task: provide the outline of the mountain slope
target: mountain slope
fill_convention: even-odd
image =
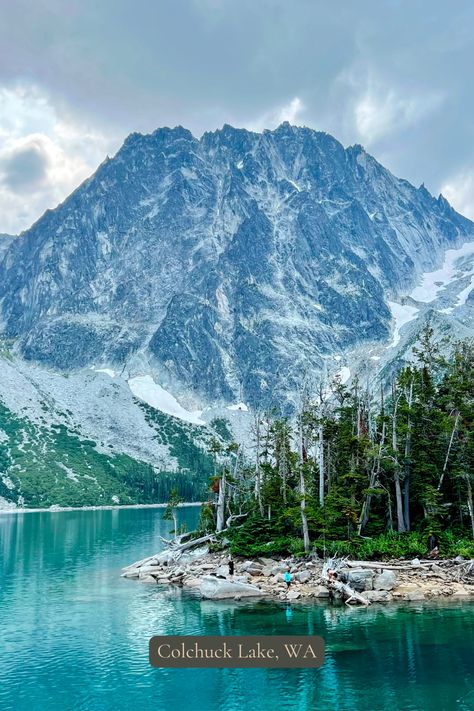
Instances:
[[[474,233],[473,223],[457,214],[442,197],[434,199],[423,186],[418,189],[392,175],[358,145],[346,149],[330,135],[282,124],[278,129],[258,134],[226,126],[197,140],[185,128],[161,129],[150,135],[131,134],[115,157],[104,162],[93,176],[55,210],[50,211],[11,245],[0,268],[0,294],[3,331],[25,358],[66,371],[108,363],[128,374],[150,372],[171,391],[205,402],[244,400],[254,405],[293,398],[305,371],[322,369],[324,358],[368,342],[387,340],[392,326],[388,301],[412,288],[421,272],[436,268],[446,248],[460,245]]]

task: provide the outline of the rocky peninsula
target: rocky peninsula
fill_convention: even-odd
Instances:
[[[459,558],[446,560],[420,560],[358,561],[343,559],[322,560],[314,556],[302,559],[294,557],[278,558],[259,557],[254,559],[233,558],[233,574],[229,568],[230,554],[226,551],[212,552],[204,540],[200,540],[171,547],[159,553],[123,568],[122,576],[143,582],[161,585],[175,585],[194,590],[205,599],[234,599],[267,597],[284,601],[341,599],[351,603],[371,604],[398,601],[419,601],[438,598],[474,599],[474,561]],[[288,571],[291,575],[291,582],[288,586],[284,577]]]

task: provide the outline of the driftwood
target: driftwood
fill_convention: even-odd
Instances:
[[[345,604],[350,604],[354,600],[366,606],[371,605],[370,601],[347,584],[329,577],[329,571],[333,571],[337,573],[340,569],[347,566],[347,561],[344,559],[328,559],[324,564],[321,577],[327,587],[340,593],[345,600]]]
[[[346,561],[344,566],[351,568],[381,569],[390,570],[414,570],[422,568],[426,568],[427,569],[432,566],[435,561],[424,562],[414,565],[410,563],[404,564],[388,564],[381,561]]]
[[[344,565],[349,568],[380,569],[398,571],[410,571],[423,570],[428,571],[434,568],[440,568],[445,572],[449,571],[458,573],[458,581],[464,578],[474,575],[474,560],[457,561],[450,559],[432,559],[428,560],[421,560],[415,565],[410,562],[403,564],[387,564],[382,561],[345,561]]]
[[[168,548],[153,555],[122,568],[123,572],[130,571],[134,569],[139,569],[152,561],[156,561],[160,564],[164,563],[167,564],[178,561],[184,551],[188,550],[201,545],[207,542],[215,539],[215,534],[214,533],[181,543],[179,543],[179,538],[175,541],[167,542]],[[186,538],[191,534],[185,534]]]

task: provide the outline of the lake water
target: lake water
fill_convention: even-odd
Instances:
[[[465,602],[440,605],[373,606],[367,610],[325,604],[291,606],[268,603],[205,602],[185,593],[120,578],[120,567],[161,549],[159,535],[167,535],[170,525],[162,520],[161,509],[124,509],[114,510],[0,515],[0,711],[136,710],[201,711],[273,710],[404,711],[472,711],[474,707],[474,604]],[[326,638],[326,661],[321,669],[285,670],[160,670],[148,666],[148,640],[154,634],[318,634]],[[199,513],[196,507],[178,512],[190,529],[195,526]]]

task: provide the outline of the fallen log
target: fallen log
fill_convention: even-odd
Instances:
[[[169,564],[170,561],[177,562],[183,552],[207,542],[215,538],[215,534],[212,533],[184,543],[171,546],[167,549],[127,566],[121,569],[125,572],[132,569],[140,568],[153,560],[157,561],[160,564]]]
[[[329,571],[337,573],[342,568],[348,566],[348,561],[345,559],[329,559],[323,564],[323,569],[321,574],[321,578],[326,586],[327,587],[340,593],[345,599],[345,604],[349,604],[353,599],[366,606],[371,605],[370,601],[352,588],[347,584],[340,581],[329,576]]]
[[[360,603],[366,606],[371,604],[369,600],[359,593],[352,588],[347,584],[337,580],[331,580],[326,577],[325,582],[326,586],[339,592],[345,597],[345,603],[349,605],[353,599]]]

